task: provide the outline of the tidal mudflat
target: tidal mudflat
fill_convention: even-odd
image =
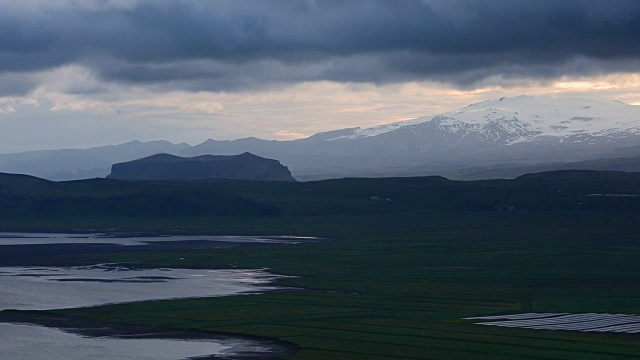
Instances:
[[[132,267],[126,264],[98,264],[89,266],[0,266],[0,288],[4,289],[0,302],[0,358],[31,359],[111,359],[115,358],[158,359],[212,358],[216,354],[227,358],[266,357],[285,354],[292,351],[289,345],[257,339],[210,334],[206,335],[184,332],[177,334],[165,329],[119,330],[110,325],[75,324],[71,326],[60,326],[59,321],[39,321],[42,317],[41,313],[24,312],[28,310],[47,310],[96,306],[108,304],[156,300],[248,294],[284,289],[273,285],[273,281],[282,277],[270,273],[265,269],[241,269],[219,270],[158,268],[152,269]],[[21,255],[47,246],[48,252],[96,244],[142,247],[157,243],[185,243],[200,242],[225,243],[296,243],[302,239],[287,237],[169,236],[90,234],[63,234],[1,233],[0,238],[0,249],[20,249]],[[102,329],[98,335],[92,328]]]

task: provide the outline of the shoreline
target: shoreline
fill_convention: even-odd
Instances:
[[[196,330],[189,330],[137,325],[130,325],[96,321],[84,318],[53,313],[46,311],[31,311],[5,310],[0,312],[0,323],[17,324],[46,327],[89,338],[138,339],[163,339],[204,341],[209,340],[214,341],[219,340],[228,341],[239,340],[249,342],[262,351],[248,349],[246,345],[237,345],[226,351],[223,356],[215,355],[198,358],[202,360],[208,359],[255,360],[274,359],[295,353],[299,350],[298,346],[292,343],[280,340],[244,334],[234,334]]]
[[[295,235],[287,234],[273,235],[275,234],[265,235],[228,231],[221,233],[213,233],[210,231],[190,231],[182,229],[164,230],[143,230],[139,231],[125,230],[119,230],[115,228],[76,228],[72,229],[66,228],[59,228],[38,226],[34,227],[6,227],[0,227],[0,235],[6,233],[56,234],[62,234],[83,235],[100,234],[115,238],[157,237],[184,236],[214,236],[255,237],[277,239],[296,239],[300,241],[313,241],[332,240],[332,238],[320,237],[304,235]]]
[[[281,236],[254,236],[264,239],[272,239],[272,242],[233,241],[233,239],[210,240],[206,239],[197,239],[198,235],[193,235],[194,239],[184,240],[173,240],[151,241],[133,245],[125,245],[115,242],[108,242],[109,239],[130,239],[134,240],[138,238],[157,237],[167,238],[180,235],[170,235],[158,233],[127,233],[128,237],[109,237],[110,234],[105,233],[106,237],[101,237],[102,242],[83,241],[82,237],[73,242],[47,243],[2,244],[3,232],[0,232],[0,267],[7,266],[85,266],[91,264],[80,260],[76,256],[103,253],[139,253],[159,251],[185,251],[205,249],[225,248],[243,246],[285,245],[326,241],[331,239]],[[247,238],[253,237],[237,235],[238,237]],[[75,256],[74,260],[70,260],[69,256]],[[44,234],[63,234],[59,233],[41,233]]]
[[[18,324],[50,328],[77,335],[92,338],[133,339],[164,339],[202,341],[211,340],[231,341],[236,340],[250,343],[233,346],[223,354],[199,357],[198,360],[213,359],[229,359],[246,360],[273,359],[296,353],[299,349],[298,345],[288,342],[270,338],[243,334],[237,334],[136,325],[130,325],[91,320],[85,318],[56,313],[60,309],[46,310],[7,310],[0,311],[0,323]],[[282,240],[281,245],[294,242],[317,242],[325,239],[293,236],[275,236],[255,236],[264,239],[274,239],[273,243],[197,240],[185,240],[146,242],[140,245],[131,246],[114,243],[89,243],[78,237],[77,243],[21,244],[0,245],[0,268],[10,266],[91,266],[87,264],[80,264],[67,256],[101,253],[141,253],[149,251],[172,251],[277,244],[277,240]],[[71,234],[82,235],[100,234],[102,239],[161,237],[182,236],[177,232],[139,232],[93,231],[86,229],[82,231],[48,232],[27,232],[32,235],[43,234]],[[274,284],[272,289],[250,290],[233,296],[283,292],[292,292],[306,290],[301,288],[279,286]],[[0,231],[0,238],[7,233],[18,234],[14,231]],[[139,264],[127,264],[134,267],[148,268]],[[96,306],[106,306],[120,303],[108,303]],[[252,237],[240,235],[227,236]]]
[[[202,357],[198,360],[213,359],[228,359],[247,360],[274,359],[297,352],[299,347],[295,344],[279,340],[243,334],[235,334],[197,330],[176,329],[139,325],[129,325],[98,321],[56,313],[58,309],[52,310],[7,310],[0,311],[0,323],[16,324],[45,327],[89,338],[136,339],[154,339],[198,341],[231,341],[236,340],[249,343],[235,345],[221,354]],[[25,234],[63,234],[86,235],[99,234],[104,243],[83,243],[81,238],[78,243],[18,244],[0,245],[0,268],[10,266],[88,266],[67,258],[66,255],[75,255],[103,253],[118,253],[122,252],[139,253],[150,251],[175,251],[208,248],[217,248],[267,244],[276,244],[276,240],[283,240],[282,244],[323,240],[316,238],[289,236],[255,236],[264,239],[273,239],[274,243],[266,243],[230,240],[226,241],[197,240],[198,235],[194,235],[194,240],[154,241],[131,245],[124,245],[116,243],[108,243],[109,239],[184,236],[179,233],[99,231],[37,232],[32,230]],[[261,290],[248,290],[240,295],[249,295],[276,292],[300,291],[304,289],[275,286],[271,289]],[[0,238],[7,233],[18,235],[19,231],[0,231]],[[229,235],[248,238],[253,236]]]

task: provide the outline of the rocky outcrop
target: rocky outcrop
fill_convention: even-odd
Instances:
[[[107,178],[130,180],[187,180],[210,179],[222,179],[268,181],[295,181],[287,167],[276,160],[263,158],[247,152],[239,155],[222,156],[218,155],[206,155],[194,157],[182,157],[166,154],[159,154],[137,160],[115,164],[112,167],[111,173]]]

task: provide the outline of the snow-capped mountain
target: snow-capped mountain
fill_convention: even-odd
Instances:
[[[509,98],[504,97],[497,100],[490,100],[470,105],[459,110],[432,117],[426,117],[363,129],[358,128],[352,129],[351,133],[327,140],[353,139],[376,136],[403,128],[418,128],[428,122],[434,123],[442,131],[476,136],[491,141],[509,144],[524,141],[531,141],[538,137],[550,136],[575,140],[606,136],[622,136],[630,134],[640,134],[640,107],[626,104],[618,101],[613,101],[586,99],[556,99],[549,97],[518,96]]]
[[[132,143],[108,147],[80,150],[58,150],[0,155],[0,172],[14,172],[19,169],[24,173],[42,176],[43,171],[64,173],[67,180],[75,174],[94,174],[96,168],[108,173],[109,160],[129,161],[162,151],[182,156],[215,155],[234,155],[249,152],[262,157],[279,160],[290,169],[295,178],[302,180],[355,176],[399,176],[469,174],[470,168],[503,168],[508,167],[522,169],[540,168],[540,164],[580,162],[580,169],[591,166],[602,167],[611,164],[625,164],[619,170],[640,170],[640,162],[628,159],[640,157],[640,107],[615,101],[584,99],[557,99],[550,97],[519,96],[479,102],[452,112],[363,129],[349,128],[320,133],[304,139],[289,141],[272,141],[250,138],[228,141],[208,140],[196,146],[184,144],[175,145],[165,142],[135,143],[135,151],[129,151]],[[571,168],[572,164],[562,164],[563,169]]]
[[[640,144],[640,107],[614,101],[586,99],[558,99],[550,97],[519,96],[481,102],[447,113],[363,129],[351,128],[320,133],[306,139],[287,142],[264,141],[257,139],[243,139],[229,142],[209,141],[182,151],[181,155],[199,155],[207,153],[233,154],[242,151],[249,151],[260,155],[278,159],[287,165],[298,178],[324,178],[340,176],[363,176],[441,174],[457,169],[507,163],[520,165],[559,162],[581,161],[611,157],[617,151]],[[640,156],[640,148],[629,152]]]

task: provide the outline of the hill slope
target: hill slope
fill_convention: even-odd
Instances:
[[[66,182],[50,182],[33,178],[17,179],[15,175],[0,175],[0,216],[5,218],[102,217],[150,218],[159,217],[228,216],[243,217],[365,215],[417,214],[439,211],[457,212],[462,211],[546,211],[561,210],[582,211],[607,209],[640,211],[640,173],[581,171],[559,171],[527,175],[511,180],[455,181],[440,177],[389,178],[369,179],[343,179],[301,183],[293,182],[268,182],[224,180],[178,181],[135,181],[100,179]]]

